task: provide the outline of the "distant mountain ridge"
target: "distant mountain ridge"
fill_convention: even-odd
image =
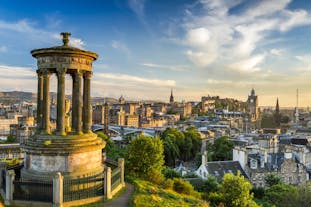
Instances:
[[[17,103],[22,101],[31,102],[36,102],[37,100],[37,93],[28,92],[18,91],[12,91],[8,92],[0,92],[0,103],[4,103],[6,104],[13,103]],[[93,105],[94,104],[97,103],[101,104],[105,102],[106,101],[109,103],[116,103],[118,100],[114,98],[106,97],[92,97],[91,101]],[[52,99],[56,100],[57,96],[58,95],[54,92],[50,92],[51,97],[51,101]],[[65,97],[71,100],[71,95],[69,95]]]

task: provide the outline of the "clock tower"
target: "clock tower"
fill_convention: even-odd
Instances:
[[[250,95],[248,97],[247,103],[246,103],[248,114],[249,112],[250,117],[250,121],[253,122],[257,121],[259,118],[259,114],[258,101],[258,97],[255,93],[255,91],[256,90],[252,89]]]

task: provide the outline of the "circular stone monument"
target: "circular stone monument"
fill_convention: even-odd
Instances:
[[[63,45],[55,47],[38,49],[31,51],[32,56],[37,59],[38,90],[37,107],[37,131],[35,135],[26,140],[22,147],[25,153],[24,164],[21,174],[22,178],[34,180],[51,180],[58,171],[66,178],[75,178],[93,176],[103,172],[102,155],[102,150],[105,146],[104,142],[91,131],[91,114],[90,91],[93,61],[99,56],[95,53],[72,47],[68,45],[70,33],[60,33],[63,37]],[[57,109],[56,130],[52,132],[50,121],[50,78],[51,74],[57,74]],[[68,118],[66,113],[65,94],[65,74],[70,74],[72,78],[72,108],[71,127],[66,127],[68,124]]]

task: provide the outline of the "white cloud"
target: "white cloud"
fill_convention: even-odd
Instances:
[[[173,71],[184,71],[188,70],[188,66],[184,65],[163,65],[151,63],[140,63],[140,65],[147,67],[154,68],[165,69]]]
[[[128,2],[130,7],[135,13],[137,16],[142,17],[144,16],[144,6],[145,0],[129,0],[129,2]]]
[[[211,64],[216,63],[221,66],[226,67],[239,62],[244,63],[239,70],[258,70],[262,61],[256,61],[261,53],[268,53],[270,49],[265,50],[264,45],[268,44],[274,32],[284,32],[303,25],[311,25],[311,15],[305,10],[291,10],[288,6],[292,0],[266,1],[258,1],[258,3],[249,4],[245,9],[237,13],[230,13],[230,9],[239,4],[247,2],[246,0],[231,1],[223,0],[202,0],[198,2],[202,5],[200,12],[193,11],[188,7],[186,10],[182,26],[185,31],[185,34],[181,43],[189,47],[185,53],[188,58],[198,66],[208,69]],[[253,65],[248,62],[256,62],[256,67],[247,67],[244,65]],[[279,55],[281,51],[271,51],[275,56],[277,52]],[[235,64],[235,68],[240,67]],[[197,5],[195,9],[200,8]]]
[[[276,1],[264,0],[265,1],[260,1],[258,4],[253,7],[252,7],[246,11],[245,16],[248,16],[249,18],[253,18],[270,15],[277,13],[275,12],[283,11],[292,0],[280,0]]]
[[[205,46],[208,42],[210,38],[210,33],[207,28],[199,27],[201,28],[192,29],[188,31],[187,38],[187,42],[191,45],[197,46],[200,47],[205,47]]]
[[[189,59],[195,64],[200,67],[205,67],[214,62],[216,59],[217,58],[216,53],[210,52],[211,53],[203,51],[195,52],[191,50],[188,50],[186,53]]]
[[[231,66],[230,67],[235,70],[242,72],[254,72],[259,71],[261,70],[259,66],[261,62],[262,63],[264,61],[265,57],[264,55],[258,55],[253,57],[252,57],[248,59],[242,60],[242,61],[231,64]]]
[[[310,14],[306,11],[305,10],[301,10],[289,11],[287,10],[283,12],[286,17],[287,20],[281,23],[280,25],[280,29],[283,33],[284,32],[291,30],[294,27],[306,25],[310,25],[311,23],[311,18]]]
[[[56,42],[55,40],[61,40],[62,38],[59,33],[57,33],[53,31],[46,30],[38,27],[35,23],[31,21],[26,19],[25,19],[20,20],[15,22],[11,22],[0,20],[0,32],[3,31],[7,34],[11,34],[11,36],[15,36],[16,39],[21,38],[25,41],[22,42],[28,43],[28,42],[34,45],[41,45],[37,43],[52,44],[56,44],[61,45],[61,41]],[[69,44],[75,47],[82,48],[86,45],[85,44],[81,39],[75,37],[71,37],[70,40]]]
[[[128,55],[131,53],[129,49],[126,44],[120,41],[113,40],[111,44],[111,46],[115,49],[119,50],[127,54]]]
[[[1,46],[0,49],[0,53],[4,53],[7,52],[7,47],[5,46]]]
[[[85,45],[85,42],[78,38],[72,37],[74,38],[70,38],[69,44],[70,46],[79,48],[83,49]]]
[[[176,85],[176,82],[173,80],[165,80],[155,79],[151,79],[135,76],[130,75],[126,74],[105,73],[104,73],[100,73],[96,75],[104,79],[110,79],[123,81],[141,83],[139,84],[144,84],[156,86],[167,86],[171,87]]]
[[[279,56],[283,55],[284,51],[285,50],[279,49],[274,48],[270,50],[270,54],[271,54],[275,56]]]
[[[25,91],[35,91],[36,89],[36,74],[35,69],[33,69],[26,67],[11,66],[5,65],[0,65],[0,73],[1,71],[0,80],[1,84],[0,87],[0,91],[10,91],[14,90]]]
[[[220,85],[227,84],[231,84],[234,82],[230,80],[222,80],[212,79],[208,79],[207,82],[209,84],[222,84]]]

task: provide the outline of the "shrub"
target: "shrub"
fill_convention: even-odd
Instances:
[[[162,171],[163,174],[165,178],[180,178],[181,176],[181,174],[172,169],[168,167],[164,167]]]
[[[171,179],[168,179],[164,181],[163,184],[163,188],[166,189],[173,189],[174,183],[175,182]]]
[[[191,194],[194,190],[193,186],[187,181],[185,181],[179,178],[175,178],[173,179],[174,183],[173,187],[174,191],[175,191],[179,193],[186,194]]]
[[[157,172],[152,172],[148,173],[148,179],[151,183],[152,182],[156,184],[160,184],[163,183],[164,179],[164,177],[161,173]]]

